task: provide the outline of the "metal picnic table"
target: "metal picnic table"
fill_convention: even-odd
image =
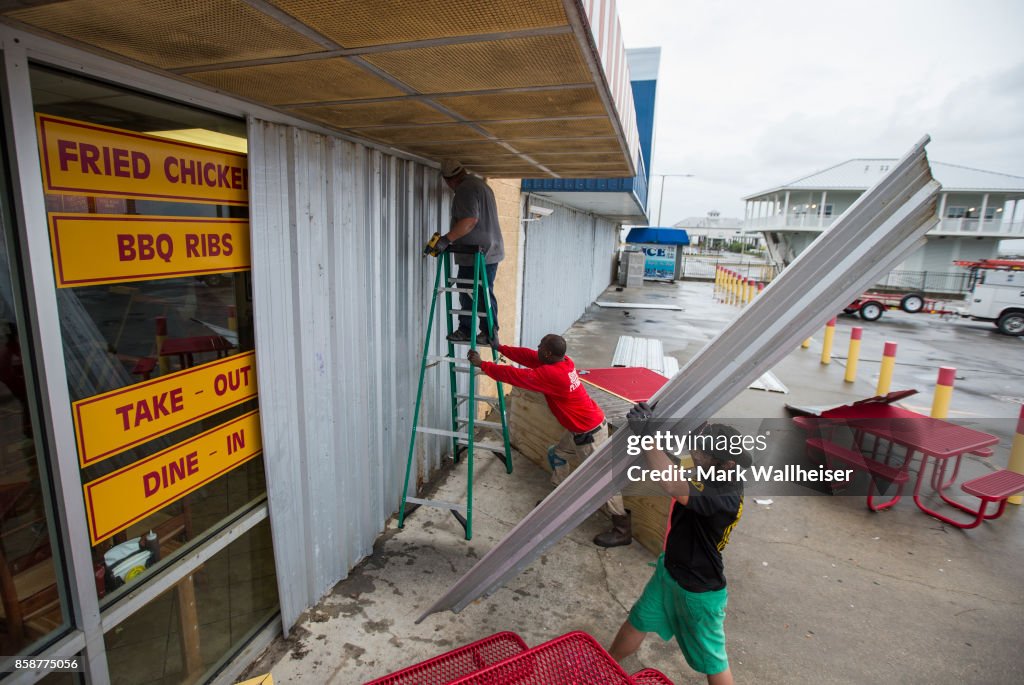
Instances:
[[[1000,442],[996,436],[896,406],[882,398],[877,401],[866,401],[822,411],[819,418],[797,417],[793,421],[807,431],[846,425],[853,430],[856,450],[849,450],[821,438],[808,438],[808,447],[823,449],[826,455],[840,459],[872,474],[872,488],[876,477],[898,483],[899,489],[891,500],[881,505],[873,505],[871,489],[868,495],[868,507],[874,511],[889,507],[899,500],[903,483],[909,479],[909,468],[916,455],[920,455],[920,465],[914,485],[913,499],[920,510],[941,521],[959,528],[973,528],[985,519],[997,518],[1003,511],[1006,499],[995,514],[985,514],[985,508],[990,500],[968,488],[964,490],[980,497],[983,503],[976,510],[953,499],[945,493],[956,481],[964,454],[988,456],[992,453],[987,448]],[[971,522],[959,522],[932,508],[925,502],[921,491],[929,465],[931,469],[930,485],[944,503],[975,517]],[[906,451],[902,461],[894,462],[893,445],[903,447]],[[875,438],[873,448],[865,454],[863,437],[869,435]],[[881,440],[890,445],[884,454],[878,453]],[[947,478],[949,460],[955,460],[952,474]]]

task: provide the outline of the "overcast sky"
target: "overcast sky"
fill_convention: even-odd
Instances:
[[[743,216],[742,196],[766,189],[854,157],[900,157],[925,133],[931,134],[930,159],[1024,176],[1024,3],[1019,0],[844,0],[778,0],[771,2],[728,0],[618,0],[626,48],[657,46],[662,48],[656,110],[653,174],[694,174],[693,178],[667,179],[661,225],[668,226],[684,218],[718,210],[723,216]],[[657,218],[659,179],[652,179],[651,222]]]

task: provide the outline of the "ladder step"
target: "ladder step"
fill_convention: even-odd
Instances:
[[[486,402],[489,404],[495,405],[498,404],[498,398],[494,396],[485,396],[477,395],[474,397],[474,401],[481,402]],[[457,393],[456,397],[460,399],[469,400],[469,395],[467,394]]]
[[[449,285],[473,285],[475,280],[471,279],[462,279],[451,277],[446,280]]]
[[[472,310],[456,309],[451,309],[450,314],[471,316],[473,314]],[[479,311],[475,316],[482,317],[486,317],[488,312],[484,311]]]
[[[474,420],[474,428],[490,428],[498,430],[503,430],[503,423],[476,419],[478,420]],[[461,418],[456,422],[460,425],[464,425],[468,424],[468,419]]]
[[[468,440],[468,432],[454,432],[449,430],[420,426],[415,429],[419,433],[434,435],[452,438],[457,438],[461,440]]]
[[[431,500],[414,497],[406,497],[405,502],[408,503],[446,509],[459,512],[464,514],[466,511],[466,506],[461,504],[452,503],[439,500]]]
[[[504,444],[501,442],[486,440],[474,441],[474,448],[477,448],[491,451],[504,456]]]
[[[449,288],[438,288],[436,292],[440,294],[441,293],[462,293],[471,294],[474,290],[471,288],[464,288],[453,287]]]

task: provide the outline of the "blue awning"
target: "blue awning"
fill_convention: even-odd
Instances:
[[[632,228],[629,233],[626,239],[627,243],[687,245],[690,243],[687,232],[681,229],[665,228],[651,228]]]

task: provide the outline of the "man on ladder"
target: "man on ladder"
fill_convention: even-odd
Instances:
[[[505,255],[494,194],[485,181],[479,177],[472,175],[456,160],[447,159],[442,162],[441,173],[446,183],[455,193],[451,205],[451,222],[449,232],[441,237],[434,248],[435,252],[442,252],[452,243],[462,246],[479,246],[484,248],[487,286],[486,296],[490,298],[491,312],[497,329],[497,304],[493,291],[498,265]],[[470,315],[461,315],[457,329],[448,336],[449,342],[468,343],[473,335],[474,324]],[[458,268],[458,279],[473,280],[474,257],[470,254],[452,254]],[[481,319],[477,339],[478,344],[490,344],[485,326],[486,319]],[[472,296],[468,293],[460,293],[460,302],[462,310],[469,310],[472,305]],[[481,289],[479,296],[480,300],[485,296]]]
[[[470,363],[495,381],[542,393],[550,410],[565,431],[558,443],[549,452],[548,457],[552,470],[551,481],[556,487],[609,437],[608,425],[603,412],[585,390],[571,358],[566,355],[566,342],[560,335],[548,334],[541,341],[536,351],[526,348],[499,345],[496,350],[507,358],[527,368],[521,369],[506,365],[483,361],[474,349],[467,356]],[[616,494],[602,507],[612,519],[611,529],[594,537],[593,542],[600,547],[617,547],[631,544],[632,538],[630,512],[625,509],[622,495]]]

